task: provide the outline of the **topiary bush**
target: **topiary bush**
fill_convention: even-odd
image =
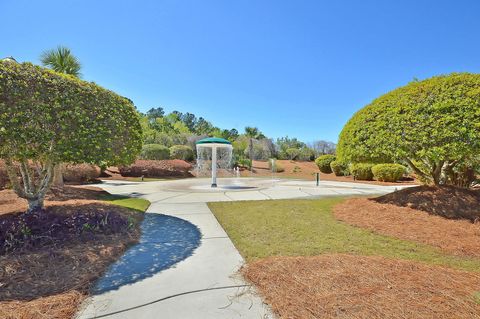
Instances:
[[[84,183],[91,182],[99,178],[101,171],[99,167],[94,165],[88,164],[69,164],[65,166],[63,174],[63,178],[66,183],[71,183],[80,184]]]
[[[326,155],[322,155],[318,157],[315,161],[316,164],[321,172],[324,173],[328,174],[332,173],[332,169],[330,165],[336,158],[334,155],[328,154]]]
[[[398,164],[391,164],[388,163],[384,164],[378,164],[373,166],[372,169],[373,176],[376,180],[386,182],[395,182],[402,178],[406,171],[406,167],[402,165]]]
[[[346,176],[350,175],[349,165],[346,163],[339,160],[335,160],[330,163],[330,167],[333,172],[336,176]]]
[[[194,158],[194,153],[192,148],[186,145],[175,145],[171,147],[170,148],[170,157],[173,159],[179,159],[187,161],[192,161]]]
[[[165,146],[158,144],[145,144],[142,148],[140,156],[141,159],[146,160],[165,160],[170,158],[170,149]]]
[[[352,163],[349,168],[351,173],[354,177],[355,179],[360,180],[373,180],[373,175],[372,168],[375,164],[367,163]]]

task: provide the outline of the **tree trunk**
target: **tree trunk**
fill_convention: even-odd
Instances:
[[[54,166],[53,185],[54,186],[59,188],[63,188],[64,186],[63,173],[64,165],[61,163],[59,163]]]

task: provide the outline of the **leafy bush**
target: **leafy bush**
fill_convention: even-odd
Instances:
[[[358,180],[373,180],[373,177],[372,168],[375,164],[367,163],[354,163],[350,165],[350,171],[354,178]]]
[[[278,173],[283,172],[285,171],[284,167],[279,164],[277,160],[273,160],[274,164],[273,166],[272,159],[268,160],[269,169],[274,172]]]
[[[480,167],[479,155],[480,151],[480,131],[478,125],[480,121],[480,74],[464,73],[454,73],[449,75],[436,76],[422,81],[414,81],[403,87],[394,90],[376,99],[355,114],[344,127],[339,137],[337,155],[340,159],[351,162],[384,162],[399,161],[406,162],[420,179],[436,184],[453,184],[469,186],[475,175],[471,173]],[[414,163],[423,163],[421,168]]]
[[[94,165],[88,164],[69,164],[65,166],[63,174],[63,178],[65,182],[70,183],[83,183],[90,182],[100,177],[101,172],[99,167]]]
[[[191,147],[190,147],[186,145],[175,145],[171,147],[170,148],[170,157],[173,159],[179,159],[187,161],[192,161],[194,158],[194,153]]]
[[[246,158],[240,158],[239,160],[238,158],[237,164],[242,167],[247,167],[245,168],[251,169],[252,165],[252,161],[250,159]]]
[[[328,155],[322,155],[318,157],[315,161],[316,164],[321,172],[324,173],[328,174],[332,173],[332,169],[330,165],[336,158],[334,155],[326,154]]]
[[[165,160],[170,158],[170,150],[165,146],[158,144],[147,144],[143,146],[141,151],[140,158],[146,160]]]
[[[301,152],[301,150],[297,148],[289,148],[285,150],[287,157],[290,160],[294,160],[298,158]]]
[[[182,160],[137,160],[136,162],[130,165],[126,166],[119,166],[120,175],[128,177],[171,177],[169,176],[185,177],[192,176],[189,171],[193,168],[191,164]]]
[[[349,165],[346,163],[339,160],[335,160],[330,163],[330,167],[333,172],[336,176],[346,176],[350,175]]]
[[[5,165],[6,164],[2,161],[0,161],[0,190],[1,190],[7,187],[9,179],[8,176]]]
[[[378,164],[373,166],[372,168],[372,172],[375,179],[379,181],[390,182],[395,182],[399,180],[405,173],[406,172],[406,168],[402,165],[398,164],[390,164],[386,163],[388,164]]]

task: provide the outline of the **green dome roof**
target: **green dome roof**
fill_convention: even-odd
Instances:
[[[210,144],[214,143],[221,144],[227,144],[231,145],[231,142],[225,139],[221,138],[213,137],[208,137],[210,138],[205,138],[200,140],[195,143],[198,144]]]

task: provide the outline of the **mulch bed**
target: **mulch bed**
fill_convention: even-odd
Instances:
[[[451,219],[466,219],[474,222],[480,219],[480,190],[465,189],[452,186],[419,186],[401,190],[376,198],[375,201],[379,203],[392,204],[397,206],[408,207],[427,212],[431,214],[445,217]]]
[[[381,204],[372,199],[362,198],[351,198],[333,207],[334,215],[337,219],[352,225],[369,229],[381,234],[395,237],[401,239],[414,241],[437,247],[452,255],[480,257],[480,223],[472,223],[467,220],[453,220],[438,216],[432,215],[422,211],[407,207],[401,207],[391,204]]]
[[[143,216],[125,208],[112,205],[96,200],[106,192],[94,187],[79,188],[66,186],[63,190],[56,189],[50,192],[47,198],[45,211],[34,214],[20,214],[26,207],[26,203],[9,190],[0,191],[0,318],[71,318],[76,312],[80,304],[88,295],[89,288],[105,271],[112,262],[119,258],[128,247],[137,242],[140,236],[139,223]]]
[[[480,318],[480,304],[475,302],[473,294],[480,289],[480,274],[461,271],[439,266],[430,266],[420,263],[376,257],[355,256],[339,254],[308,257],[271,257],[251,263],[242,269],[244,276],[255,285],[276,314],[281,318],[366,318],[373,319],[398,318],[409,319],[420,318],[445,319]]]

